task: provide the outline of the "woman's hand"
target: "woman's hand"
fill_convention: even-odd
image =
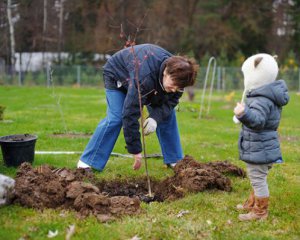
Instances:
[[[135,170],[139,170],[142,164],[142,154],[140,153],[136,154],[134,154],[134,160],[133,169]]]
[[[152,118],[147,118],[144,123],[143,126],[144,130],[144,134],[147,135],[148,135],[156,131],[157,126],[157,122]]]

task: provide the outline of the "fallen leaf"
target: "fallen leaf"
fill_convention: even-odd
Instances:
[[[65,239],[68,240],[70,240],[72,236],[73,234],[74,236],[75,230],[75,225],[69,225],[69,227],[68,227]]]
[[[187,214],[191,211],[187,210],[181,210],[177,215],[176,217],[179,218],[186,214]]]
[[[136,235],[132,238],[130,239],[133,240],[141,240],[143,238],[141,238]]]
[[[50,230],[49,229],[47,237],[49,238],[53,238],[57,236],[58,234],[58,230],[55,230],[54,232]]]
[[[29,227],[29,231],[34,232],[35,232],[39,229],[36,227]]]
[[[60,212],[59,216],[62,217],[66,217],[66,214],[64,212]]]

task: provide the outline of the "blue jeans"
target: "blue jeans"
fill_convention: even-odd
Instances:
[[[106,89],[107,111],[107,115],[98,125],[94,133],[84,151],[80,159],[91,167],[100,171],[103,170],[109,158],[120,132],[122,125],[122,112],[124,101],[126,96],[123,92],[116,90],[112,90]],[[156,132],[161,148],[165,164],[175,163],[183,158],[183,155],[178,128],[176,118],[175,110],[173,110],[167,120],[158,124]]]

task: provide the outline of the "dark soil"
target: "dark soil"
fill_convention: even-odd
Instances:
[[[227,162],[212,162],[207,164],[196,162],[192,157],[186,156],[183,160],[178,163],[174,169],[174,175],[161,181],[151,179],[151,186],[154,197],[147,196],[148,192],[147,181],[146,177],[140,178],[132,178],[123,180],[119,179],[110,181],[100,181],[95,179],[92,172],[81,169],[72,170],[64,168],[58,169],[45,165],[33,169],[29,163],[23,163],[19,169],[16,177],[15,198],[14,202],[25,206],[39,209],[52,208],[73,209],[79,212],[79,216],[95,215],[100,221],[104,222],[112,220],[123,215],[131,215],[141,213],[140,202],[159,201],[172,201],[185,196],[185,194],[190,192],[194,193],[203,191],[207,189],[217,189],[225,191],[231,191],[231,181],[225,174],[230,174],[242,177],[245,177],[245,172],[241,169]]]
[[[50,136],[50,137],[61,138],[73,138],[71,139],[76,138],[89,138],[93,135],[89,133],[55,133],[51,135]]]

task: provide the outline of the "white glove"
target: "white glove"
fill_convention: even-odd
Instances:
[[[8,204],[10,201],[14,194],[14,192],[15,180],[9,177],[5,176],[1,174],[0,175],[0,206],[3,205]]]
[[[241,123],[238,118],[234,115],[233,117],[233,121],[236,125],[237,124]]]
[[[148,135],[156,131],[157,126],[157,122],[152,118],[147,118],[144,123],[143,126],[144,130],[144,134],[147,135]]]

